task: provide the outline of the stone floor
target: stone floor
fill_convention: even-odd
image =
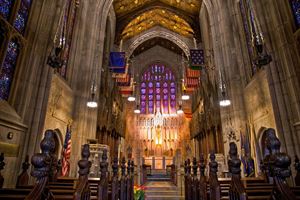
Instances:
[[[182,200],[184,199],[183,192],[183,188],[180,188],[176,186],[172,183],[167,181],[150,181],[145,184],[146,189],[145,193],[146,197],[146,200]]]

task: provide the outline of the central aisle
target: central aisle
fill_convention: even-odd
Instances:
[[[145,184],[146,188],[145,192],[146,198],[146,200],[183,200],[184,198],[183,194],[184,192],[185,191],[181,191],[181,189],[177,187],[172,183],[167,181],[150,181]]]

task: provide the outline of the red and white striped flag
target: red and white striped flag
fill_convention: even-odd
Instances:
[[[62,176],[68,176],[69,174],[70,169],[70,165],[69,161],[71,152],[71,130],[68,124],[67,129],[64,144],[62,154]]]

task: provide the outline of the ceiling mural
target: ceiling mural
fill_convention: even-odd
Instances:
[[[154,2],[160,2],[177,9],[183,10],[188,13],[194,15],[199,13],[201,2],[201,0],[114,0],[114,5],[115,11],[117,15],[123,15],[131,12],[135,10],[149,5]]]
[[[181,35],[187,37],[193,37],[194,32],[190,25],[183,19],[179,16],[167,10],[158,8],[143,13],[135,18],[126,26],[121,35],[123,40],[124,39],[128,39],[133,37],[155,26],[161,26]]]

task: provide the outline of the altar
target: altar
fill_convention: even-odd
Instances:
[[[161,169],[165,170],[166,169],[168,165],[174,164],[174,157],[170,157],[162,156],[164,157],[159,157],[155,156],[157,157],[143,157],[143,164],[150,166],[151,166],[151,169],[158,170],[156,169],[163,170]]]

